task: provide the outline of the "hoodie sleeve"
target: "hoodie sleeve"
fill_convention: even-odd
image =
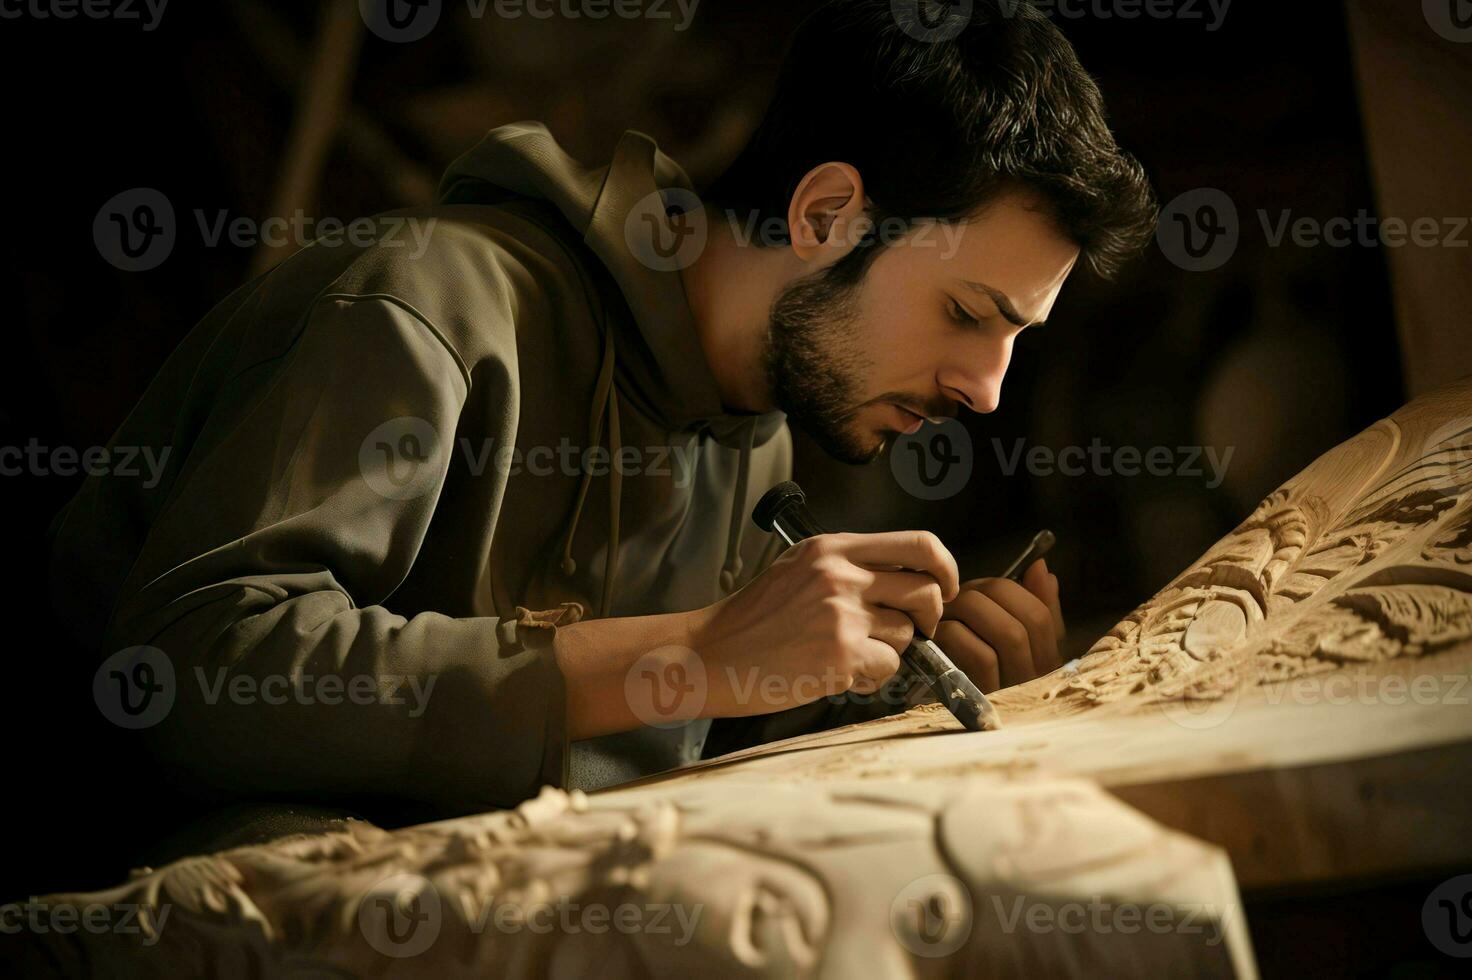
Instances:
[[[421,613],[408,619],[383,606],[413,566],[443,487],[471,377],[453,348],[416,311],[391,297],[338,295],[319,298],[299,335],[270,363],[243,368],[217,399],[145,540],[142,552],[118,599],[107,640],[110,651],[143,644],[161,651],[173,673],[168,712],[147,734],[157,758],[194,780],[239,794],[406,798],[453,811],[514,805],[545,784],[564,785],[567,753],[564,683],[554,656],[557,615],[524,613],[518,621]],[[513,442],[518,418],[515,365],[498,375],[506,390],[492,396],[497,441]]]

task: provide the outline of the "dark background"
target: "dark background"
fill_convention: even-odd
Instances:
[[[829,525],[863,530],[926,526],[943,535],[969,576],[993,573],[1041,526],[1054,528],[1061,542],[1054,558],[1076,647],[1085,647],[1244,517],[1262,496],[1327,449],[1397,408],[1405,400],[1384,255],[1378,248],[1269,247],[1255,214],[1331,217],[1375,210],[1344,12],[1338,4],[1237,2],[1215,32],[1200,20],[1058,19],[1104,91],[1119,140],[1146,164],[1164,201],[1201,186],[1225,190],[1242,212],[1242,246],[1216,272],[1186,273],[1154,247],[1112,284],[1076,277],[1044,330],[1024,334],[996,414],[968,419],[976,469],[965,491],[942,503],[907,496],[883,463],[859,472],[827,461],[799,437],[798,475]],[[262,259],[250,250],[203,242],[192,212],[268,218],[319,24],[319,4],[234,0],[168,6],[156,31],[113,19],[0,21],[8,140],[2,163],[11,220],[0,240],[12,366],[0,397],[0,445],[102,446],[182,335]],[[585,163],[603,163],[623,128],[647,131],[703,185],[734,155],[762,110],[789,30],[812,4],[780,0],[703,0],[690,30],[674,32],[669,21],[473,20],[454,2],[430,37],[410,45],[363,36],[346,111],[306,213],[347,219],[427,200],[442,167],[491,127],[523,118],[540,118]],[[90,692],[48,690],[36,665],[63,654],[43,611],[43,531],[78,479],[32,474],[0,477],[9,553],[13,746],[18,753],[9,829],[42,843],[6,859],[0,896],[109,885],[116,878],[56,839],[83,826],[105,839],[109,812],[146,806],[138,799],[86,799],[86,767],[142,765],[80,736],[66,713]],[[1207,446],[1235,452],[1225,483],[1209,490],[1206,476],[1002,476],[992,444],[1088,445],[1096,436],[1112,447]],[[134,187],[156,187],[174,203],[180,239],[167,261],[149,273],[121,272],[94,245],[92,220],[111,196]]]
[[[910,498],[883,465],[857,471],[830,463],[803,441],[798,472],[830,524],[859,530],[924,525],[942,534],[969,576],[993,573],[1042,525],[1060,535],[1055,558],[1076,640],[1089,641],[1193,560],[1285,477],[1404,401],[1384,260],[1378,249],[1269,247],[1255,213],[1333,216],[1374,210],[1343,13],[1333,4],[1238,4],[1214,32],[1201,21],[1058,19],[1104,90],[1118,136],[1150,169],[1164,202],[1199,186],[1224,189],[1242,212],[1242,246],[1219,271],[1186,273],[1153,248],[1112,284],[1074,277],[1047,329],[1023,335],[998,413],[970,419],[976,470],[965,492],[938,504]],[[233,1],[167,9],[155,31],[116,21],[6,22],[6,40],[30,56],[5,65],[13,139],[6,163],[16,219],[4,241],[4,276],[15,278],[16,373],[0,404],[5,444],[103,445],[176,342],[213,304],[250,275],[257,253],[226,243],[208,246],[193,215],[268,218],[297,104],[292,84],[307,72],[318,26],[314,5]],[[352,219],[428,197],[443,166],[491,127],[522,118],[541,118],[586,163],[603,163],[623,128],[647,131],[702,185],[734,155],[762,110],[789,31],[811,3],[703,0],[690,30],[677,33],[668,21],[476,20],[452,2],[436,30],[417,44],[391,44],[366,33],[341,135],[332,144],[308,216]],[[1226,483],[1212,491],[1205,476],[1003,477],[993,439],[1008,453],[1019,437],[1056,451],[1098,438],[1111,447],[1206,446],[1233,453]],[[102,258],[93,242],[92,220],[109,197],[135,187],[156,187],[174,203],[179,240],[165,263],[148,273],[121,272]],[[26,546],[75,487],[74,478],[5,479]]]

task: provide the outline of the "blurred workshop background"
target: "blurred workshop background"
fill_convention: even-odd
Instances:
[[[1079,277],[1069,285],[1047,329],[1024,334],[997,413],[967,419],[975,470],[964,491],[945,501],[923,501],[903,491],[885,463],[858,471],[829,462],[799,436],[798,480],[813,490],[827,524],[855,530],[930,527],[951,545],[968,577],[993,572],[1040,527],[1052,527],[1062,542],[1054,557],[1076,646],[1086,645],[1197,557],[1273,488],[1322,452],[1400,406],[1411,393],[1470,371],[1468,250],[1274,245],[1261,220],[1386,215],[1466,216],[1472,50],[1433,31],[1417,2],[1351,2],[1230,4],[1225,16],[1155,19],[1099,18],[1085,2],[1059,5],[1056,17],[1103,89],[1119,139],[1146,164],[1165,203],[1204,187],[1224,191],[1239,211],[1240,240],[1232,257],[1210,271],[1188,271],[1155,246],[1112,284]],[[470,4],[446,2],[440,26],[419,43],[393,44],[365,31],[354,1],[221,0],[169,6],[153,29],[110,20],[11,19],[0,25],[7,106],[9,212],[0,270],[11,305],[11,379],[0,393],[0,445],[103,446],[169,352],[214,302],[286,253],[207,244],[191,218],[195,210],[256,220],[295,213],[346,219],[431,200],[440,170],[492,126],[539,118],[586,164],[603,163],[623,128],[647,131],[702,185],[731,160],[761,113],[792,26],[815,4],[798,0],[701,0],[686,31],[673,19],[472,18]],[[1028,446],[1170,447],[1209,447],[1232,456],[1219,486],[1204,461],[1198,475],[1005,475],[1001,463],[1021,439]],[[91,228],[104,201],[137,186],[162,190],[180,217],[179,240],[166,262],[149,272],[122,272],[99,255]],[[16,607],[40,610],[42,532],[78,478],[29,475],[3,478],[13,568],[25,569]]]
[[[1059,4],[1056,18],[1102,86],[1118,136],[1151,170],[1164,204],[1199,187],[1223,190],[1239,208],[1240,245],[1220,269],[1187,272],[1154,247],[1112,284],[1075,276],[1046,330],[1023,335],[997,413],[968,419],[975,470],[964,491],[945,501],[923,501],[905,492],[884,464],[858,471],[829,461],[799,436],[798,474],[836,528],[928,527],[942,534],[970,577],[992,573],[1040,527],[1053,527],[1062,542],[1052,562],[1063,582],[1073,642],[1085,644],[1181,570],[1273,488],[1325,449],[1399,406],[1408,392],[1384,248],[1273,245],[1262,223],[1381,213],[1360,95],[1452,48],[1430,31],[1413,4],[1365,3],[1352,27],[1361,35],[1423,35],[1420,53],[1356,70],[1351,22],[1340,4],[1237,4],[1217,21],[1203,2],[1197,19],[1100,19],[1086,3]],[[18,369],[0,399],[5,444],[103,445],[175,343],[217,300],[287,251],[208,244],[191,215],[353,217],[431,200],[439,172],[490,127],[525,118],[541,119],[585,163],[602,163],[625,127],[649,132],[702,186],[732,158],[761,114],[791,28],[815,4],[790,0],[701,0],[687,29],[674,2],[668,19],[473,17],[471,4],[447,3],[438,28],[416,44],[388,43],[365,30],[355,3],[224,2],[167,8],[155,29],[82,19],[6,24],[34,57],[5,60],[10,101],[12,233],[3,238]],[[151,272],[119,271],[93,245],[92,220],[109,197],[135,187],[156,187],[174,203],[181,230],[170,258]],[[1069,446],[1170,448],[1178,476],[1004,472],[1020,442],[1056,453]],[[5,480],[26,550],[77,483],[75,477]],[[1182,447],[1209,447],[1228,460],[1220,486],[1204,453],[1192,471]],[[1437,111],[1421,97],[1384,115]],[[1443,144],[1459,175],[1468,157]]]

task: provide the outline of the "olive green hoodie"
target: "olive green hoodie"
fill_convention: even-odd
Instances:
[[[212,797],[416,800],[444,813],[515,804],[545,785],[602,786],[697,758],[707,725],[642,730],[568,747],[564,685],[550,645],[557,626],[586,615],[625,616],[698,609],[740,586],[772,559],[775,542],[749,525],[749,512],[764,489],[790,476],[791,440],[781,414],[734,416],[724,411],[676,270],[639,260],[629,246],[656,194],[689,187],[684,173],[640,133],[625,133],[606,168],[581,167],[536,123],[496,129],[447,171],[436,206],[395,215],[430,232],[410,248],[402,231],[368,246],[315,243],[229,296],[185,337],[112,440],[113,447],[147,447],[167,461],[156,479],[93,475],[55,521],[50,576],[56,608],[99,664],[98,705],[133,677],[168,703],[143,729],[151,754],[170,774]],[[137,645],[161,651],[139,675]]]

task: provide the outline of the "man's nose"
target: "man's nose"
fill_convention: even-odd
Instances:
[[[973,349],[967,352],[968,356],[958,358],[941,369],[936,378],[943,393],[978,413],[985,414],[995,411],[1000,403],[1002,383],[1010,362],[1014,339],[1010,337],[988,344],[981,350]]]

